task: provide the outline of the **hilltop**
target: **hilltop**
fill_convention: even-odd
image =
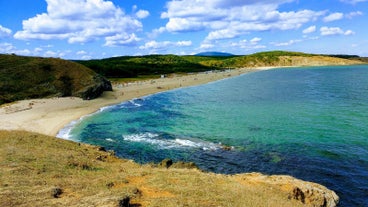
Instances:
[[[278,51],[272,51],[268,52],[262,52],[249,55],[237,56],[219,56],[213,55],[207,56],[189,55],[185,56],[169,55],[126,56],[117,57],[98,60],[76,61],[92,69],[98,73],[111,78],[130,78],[151,75],[155,75],[177,73],[202,72],[212,70],[221,70],[231,68],[243,68],[266,67],[270,66],[274,67],[289,66],[309,66],[332,65],[343,65],[362,64],[361,59],[349,59],[335,56],[310,54],[298,52]]]
[[[337,65],[341,65],[362,64],[366,59],[358,56],[344,55],[319,55],[296,52],[278,51],[270,51],[241,56],[235,56],[225,53],[201,53],[205,56],[192,55],[188,56],[166,55],[126,56],[96,60],[80,61],[69,61],[55,58],[28,57],[12,55],[0,55],[0,104],[26,99],[53,97],[65,97],[69,96],[80,97],[84,99],[92,99],[101,95],[103,91],[112,90],[110,82],[103,77],[114,78],[139,78],[143,77],[156,78],[163,74],[184,73],[203,72],[213,70],[221,70],[233,68],[248,68],[263,67],[302,66]]]
[[[0,104],[26,99],[50,97],[60,97],[71,96],[80,97],[84,99],[92,99],[101,95],[103,91],[112,90],[110,82],[90,69],[80,64],[73,62],[55,58],[28,57],[12,55],[0,55]]]
[[[256,173],[233,175],[223,175],[201,172],[191,163],[171,163],[169,159],[160,164],[140,165],[128,160],[118,159],[112,151],[107,151],[101,147],[92,146],[46,136],[34,133],[18,131],[0,131],[0,206],[130,206],[230,206],[291,206],[335,206],[339,200],[335,193],[320,185],[303,181],[287,176],[269,176]]]

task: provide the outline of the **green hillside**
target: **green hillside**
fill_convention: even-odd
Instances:
[[[275,51],[271,52],[266,52],[245,56],[204,56],[190,55],[186,56],[168,55],[158,55],[136,56],[123,56],[98,60],[76,61],[94,70],[99,73],[108,77],[135,77],[143,75],[162,74],[176,73],[199,72],[228,68],[234,68],[250,66],[255,62],[261,62],[265,61],[271,65],[275,62],[278,62],[278,57],[288,55],[288,56],[303,55],[307,55],[302,53]]]
[[[326,65],[361,64],[365,59],[354,56],[321,55],[307,54],[298,52],[278,51],[271,51],[242,56],[203,56],[187,55],[188,56],[166,55],[128,56],[116,57],[98,60],[78,61],[73,62],[55,58],[26,57],[13,55],[0,55],[0,104],[24,99],[50,97],[76,96],[85,99],[90,99],[98,97],[104,90],[112,90],[111,84],[103,76],[111,78],[132,78],[164,74],[202,72],[212,70],[220,70],[232,68],[275,66],[305,66]]]
[[[98,97],[104,90],[112,90],[111,85],[109,81],[83,65],[68,61],[54,58],[27,57],[12,55],[0,55],[0,104],[31,98],[56,97],[73,96],[89,99]]]
[[[186,58],[185,56],[167,55],[150,55],[146,56],[127,56],[117,57],[99,60],[76,61],[92,69],[100,74],[104,75],[108,77],[136,77],[142,75],[163,74],[170,73],[191,72],[195,72],[206,71],[214,69],[213,67],[209,67],[203,64],[200,64],[199,61],[207,58],[201,58],[199,57],[194,60],[191,58]]]
[[[292,66],[298,64],[292,61],[295,57],[310,58],[324,56],[303,53],[299,52],[277,51],[271,51],[242,56],[204,56],[190,55],[186,56],[168,55],[127,56],[125,56],[96,60],[76,61],[92,69],[98,73],[108,77],[131,78],[145,75],[162,74],[178,73],[199,72],[231,68],[251,67],[270,66]],[[334,60],[331,59],[325,63],[331,62],[329,63],[333,64]],[[342,59],[336,57],[334,59]]]

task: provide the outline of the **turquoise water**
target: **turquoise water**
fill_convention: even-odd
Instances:
[[[168,157],[174,160],[193,161],[202,169],[215,172],[231,174],[255,171],[270,174],[287,174],[306,180],[320,183],[337,192],[341,199],[341,206],[368,206],[368,66],[293,68],[270,70],[252,73],[200,86],[180,89],[132,100],[115,106],[104,108],[99,112],[84,118],[63,131],[68,133],[60,136],[82,142],[100,145],[116,151],[118,156],[135,160],[142,163],[149,162],[158,162]],[[225,150],[222,146],[230,146],[233,150]]]

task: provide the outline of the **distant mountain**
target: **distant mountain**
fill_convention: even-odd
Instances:
[[[234,54],[221,52],[201,52],[203,53],[199,53],[194,56],[205,56],[209,57],[213,56],[220,57],[226,57],[235,56]]]

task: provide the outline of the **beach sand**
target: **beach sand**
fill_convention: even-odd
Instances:
[[[207,83],[226,78],[237,76],[245,73],[268,69],[273,67],[264,67],[251,69],[247,68],[228,70],[221,72],[213,72],[199,73],[184,75],[170,75],[170,77],[150,80],[140,81],[129,83],[113,83],[113,92],[104,92],[102,96],[93,100],[83,100],[79,98],[70,97],[60,98],[39,99],[25,100],[0,106],[0,130],[22,130],[40,133],[45,135],[56,136],[59,131],[65,126],[74,120],[76,120],[83,116],[96,112],[102,107],[112,105],[151,94],[183,87],[193,86]]]

